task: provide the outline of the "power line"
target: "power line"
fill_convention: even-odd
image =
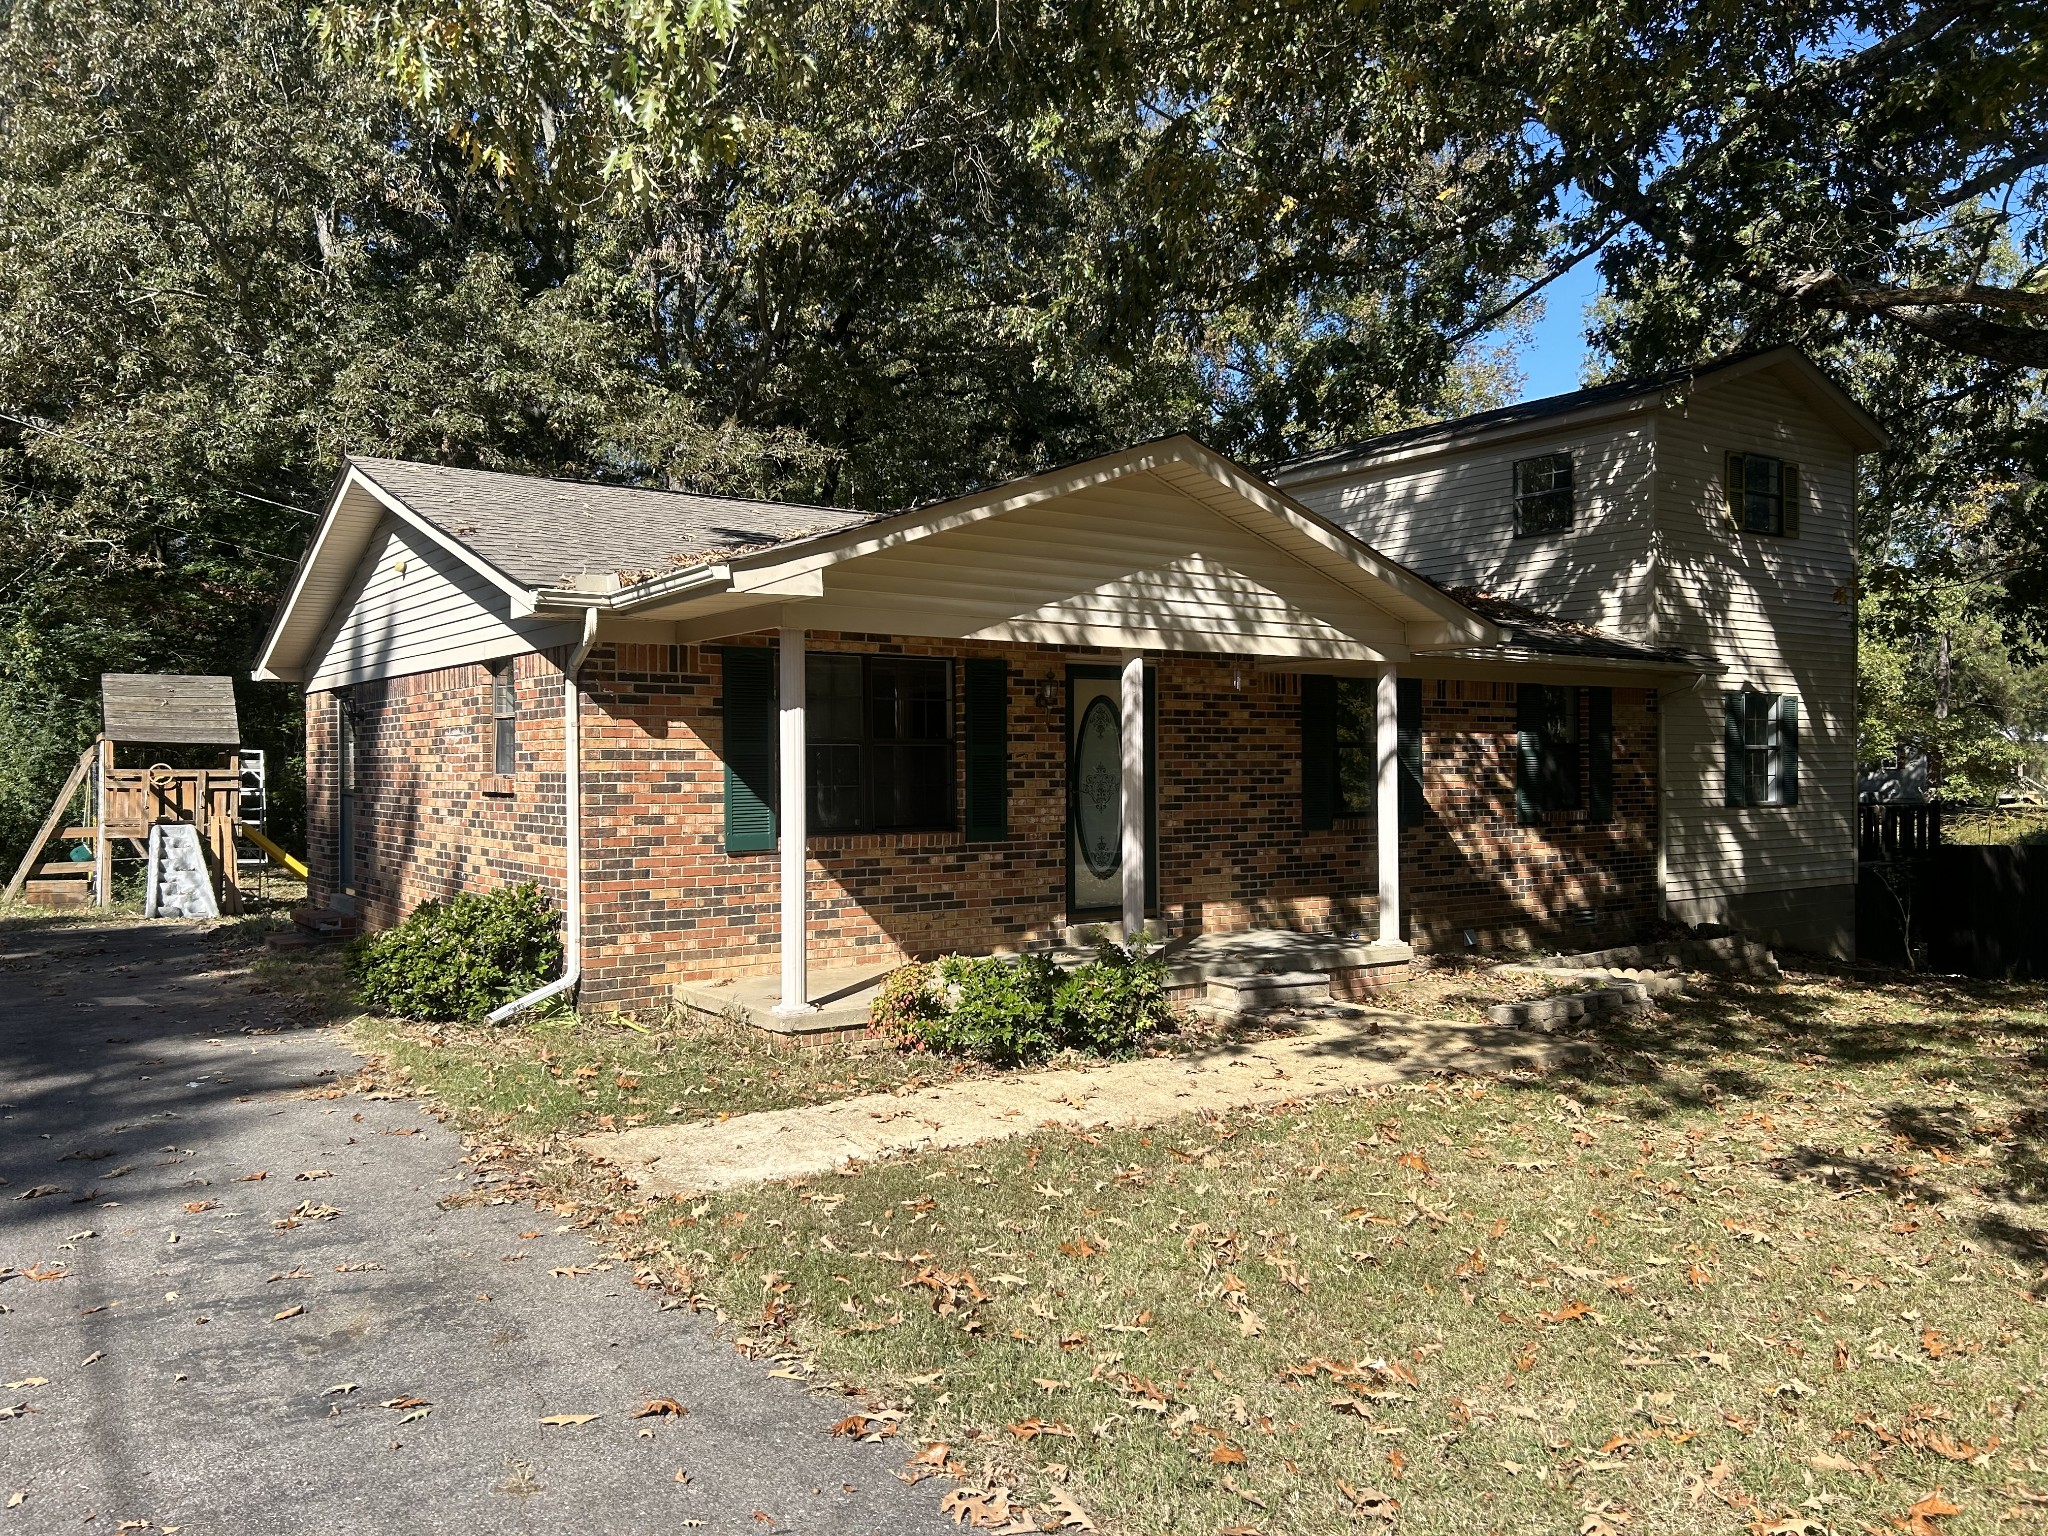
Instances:
[[[87,443],[68,433],[0,410],[0,420],[6,420],[25,429],[70,442],[106,459],[115,458],[107,450],[95,444]],[[217,485],[215,489],[256,502],[286,510],[317,520],[321,514],[235,487]]]

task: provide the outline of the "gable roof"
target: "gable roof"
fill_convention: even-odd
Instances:
[[[843,509],[538,477],[369,457],[351,457],[348,464],[504,575],[526,588],[573,586],[581,576],[639,577],[668,570],[713,552],[766,547],[798,537],[862,524],[871,514]]]
[[[258,678],[302,678],[339,613],[346,611],[377,532],[395,522],[477,572],[502,598],[509,622],[537,622],[592,608],[624,617],[687,620],[717,634],[720,614],[824,596],[827,569],[898,551],[954,529],[1112,483],[1157,480],[1162,491],[1224,517],[1297,564],[1311,568],[1429,643],[1497,644],[1501,630],[1442,591],[1190,436],[1176,435],[905,512],[888,515],[552,480],[368,458],[349,460],[261,653]],[[1103,528],[1109,542],[1122,542],[1113,520]],[[946,605],[943,577],[929,597]]]
[[[1745,351],[1717,360],[1646,378],[1628,379],[1409,428],[1263,466],[1260,471],[1278,485],[1321,478],[1399,454],[1452,445],[1521,428],[1534,430],[1568,419],[1589,419],[1656,407],[1699,386],[1721,384],[1752,372],[1788,369],[1802,389],[1858,451],[1877,451],[1889,441],[1884,429],[1863,407],[1798,347],[1784,346]]]

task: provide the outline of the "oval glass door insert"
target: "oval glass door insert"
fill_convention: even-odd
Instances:
[[[1098,696],[1085,709],[1075,748],[1075,808],[1076,836],[1084,863],[1092,875],[1104,879],[1116,872],[1120,862],[1121,824],[1121,728],[1118,710],[1109,698]]]

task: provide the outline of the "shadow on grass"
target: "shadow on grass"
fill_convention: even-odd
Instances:
[[[1819,1069],[1839,1091],[1865,1100],[1864,1113],[1843,1118],[1834,1135],[1844,1142],[1877,1133],[1888,1142],[1884,1155],[1845,1145],[1811,1144],[1765,1160],[1764,1165],[1786,1181],[1816,1183],[1838,1194],[1860,1188],[1931,1206],[1952,1201],[1955,1190],[1923,1175],[1943,1172],[1972,1181],[1990,1210],[1969,1219],[1981,1241],[2023,1262],[2048,1260],[2048,1228],[2027,1222],[2024,1210],[2048,1193],[2048,1113],[2034,1107],[2048,1083],[2048,985],[1975,980],[1855,967],[1817,966],[1788,974],[1782,982],[1718,977],[1648,1013],[1589,1021],[1577,1034],[1598,1049],[1549,1080],[1578,1083],[1588,1101],[1646,1123],[1747,1109],[1766,1115],[1788,1089],[1807,1094],[1814,1086],[1810,1076],[1792,1077],[1793,1068]]]

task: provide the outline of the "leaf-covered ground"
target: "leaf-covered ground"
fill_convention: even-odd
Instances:
[[[870,1394],[848,1432],[881,1433],[966,1477],[968,1487],[1009,1486],[1050,1525],[1056,1488],[1104,1528],[1131,1532],[1568,1531],[1964,1532],[2038,1528],[2048,1507],[2042,1189],[2047,1170],[2048,989],[1804,973],[1777,985],[1712,982],[1694,999],[1599,1033],[1583,1068],[1547,1079],[1431,1082],[1268,1115],[1097,1137],[1056,1133],[730,1197],[629,1209],[618,1232],[628,1254],[722,1308],[749,1348],[808,1357],[819,1376]],[[1454,980],[1418,984],[1403,1001],[1419,1010],[1466,1012],[1474,988]]]

